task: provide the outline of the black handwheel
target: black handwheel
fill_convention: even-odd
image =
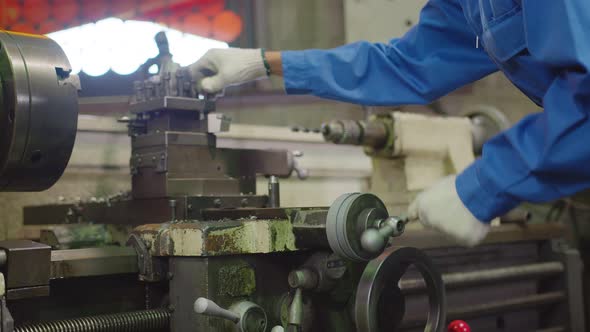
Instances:
[[[384,305],[403,310],[401,315],[390,315],[387,328],[399,326],[403,317],[404,298],[397,285],[409,266],[415,266],[426,282],[429,304],[428,319],[424,332],[440,332],[445,331],[446,315],[446,295],[442,277],[429,257],[423,252],[415,248],[405,247],[388,249],[378,257],[368,263],[362,275],[357,288],[355,304],[355,319],[358,332],[386,332],[383,321],[388,321],[379,315],[384,312]]]

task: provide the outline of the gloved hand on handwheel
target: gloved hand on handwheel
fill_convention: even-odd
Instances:
[[[191,73],[198,83],[198,87],[200,91],[210,94],[219,94],[228,86],[237,85],[267,77],[267,69],[264,63],[261,49],[247,49],[231,48],[229,49],[213,49],[208,51],[203,57],[193,64],[189,66]]]
[[[470,247],[477,245],[485,238],[490,229],[490,225],[479,220],[464,206],[457,192],[455,185],[456,176],[452,175],[445,178],[423,192],[419,194],[410,206],[408,212],[408,218],[411,220],[419,219],[423,225],[436,229],[449,237],[459,244]]]

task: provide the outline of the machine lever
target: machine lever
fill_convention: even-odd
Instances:
[[[361,245],[364,250],[371,253],[381,253],[387,245],[389,238],[399,236],[404,233],[406,221],[407,220],[396,217],[389,217],[381,222],[378,228],[369,228],[362,233],[361,238]]]
[[[232,304],[229,310],[222,308],[214,302],[206,298],[201,297],[196,300],[194,304],[194,311],[198,314],[229,320],[235,324],[238,332],[262,332],[266,331],[267,323],[267,317],[265,311],[257,304],[247,301],[242,301]]]
[[[222,308],[214,302],[206,298],[201,297],[196,300],[194,304],[194,311],[199,314],[203,314],[203,315],[225,319],[229,320],[236,324],[238,324],[240,320],[240,316],[233,312]]]
[[[303,301],[302,288],[297,288],[291,304],[289,308],[288,321],[287,332],[295,332],[300,331],[303,321]]]
[[[293,169],[297,175],[298,179],[303,180],[307,179],[309,176],[309,170],[300,167],[299,162],[295,159],[293,159]],[[303,156],[304,155],[302,151],[293,151],[292,154],[294,158],[299,158]]]

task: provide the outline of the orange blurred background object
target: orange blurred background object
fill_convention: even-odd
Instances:
[[[49,3],[45,0],[24,0],[22,15],[24,21],[29,23],[34,26],[48,20],[50,8]]]
[[[11,26],[13,32],[14,31],[25,33],[34,34],[38,31],[32,25],[23,23],[17,23]]]
[[[127,19],[153,21],[184,32],[228,42],[232,42],[239,38],[244,29],[242,17],[237,13],[227,9],[227,4],[225,0],[0,0],[0,29],[30,33],[45,34],[111,17],[117,17],[125,20]]]
[[[108,17],[110,6],[110,1],[106,0],[100,0],[96,1],[84,1],[81,7],[81,12],[82,16],[85,20],[92,21],[96,21]]]
[[[59,6],[51,6],[51,17],[58,22],[62,24],[66,24],[70,23],[79,16],[80,10],[79,4],[77,0],[61,0]],[[49,29],[44,31],[50,31]]]
[[[221,0],[217,1],[210,1],[206,3],[201,4],[198,9],[201,14],[211,17],[216,15],[224,11],[225,9],[225,2],[224,0]]]
[[[111,4],[111,9],[112,13],[121,18],[124,19],[135,17],[138,13],[139,9],[138,5],[139,1],[137,0],[128,0],[120,1],[114,0]]]
[[[11,25],[17,23],[20,17],[22,11],[22,7],[19,0],[0,0],[0,22],[5,22],[6,25]]]
[[[213,22],[212,28],[213,32],[213,38],[220,40],[234,40],[239,37],[242,31],[243,27],[243,22],[241,17],[235,13],[231,11],[223,11],[214,17]]]

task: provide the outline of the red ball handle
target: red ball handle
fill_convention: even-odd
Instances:
[[[471,332],[471,329],[467,323],[463,321],[459,320],[454,320],[456,321],[452,321],[448,326],[448,332]]]

